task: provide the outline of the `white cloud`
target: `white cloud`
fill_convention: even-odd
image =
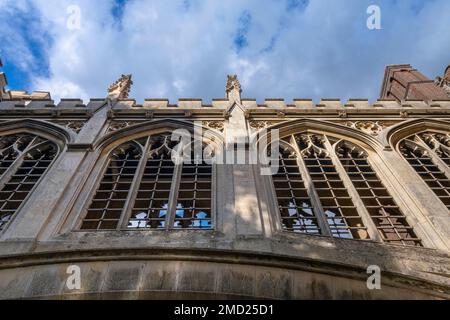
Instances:
[[[112,15],[113,0],[92,1],[84,0],[32,0],[18,2],[16,6],[21,14],[25,14],[31,2],[37,9],[40,25],[52,40],[46,51],[49,64],[49,77],[37,77],[30,89],[51,90],[53,97],[100,97],[105,95],[107,86],[123,73],[132,73],[135,80],[131,95],[141,101],[147,97],[168,97],[173,101],[180,97],[198,97],[206,100],[224,96],[226,74],[237,73],[242,80],[244,96],[257,98],[261,101],[266,97],[310,97],[317,100],[323,97],[362,97],[377,98],[385,64],[410,63],[431,77],[438,75],[449,62],[450,43],[447,38],[450,27],[450,2],[446,0],[379,1],[382,11],[382,31],[371,31],[366,28],[367,8],[373,1],[359,0],[333,1],[311,0],[305,9],[287,10],[287,0],[218,1],[187,1],[139,0],[127,1],[120,24]],[[15,34],[17,41],[7,41],[9,55],[13,52],[18,53],[13,63],[22,64],[26,68],[36,62],[19,30],[6,30]],[[239,22],[243,12],[252,16],[245,35],[247,46],[237,52],[234,41],[239,29]],[[68,5],[80,5],[81,13],[81,30],[69,30],[66,26]],[[0,10],[10,7],[13,1],[0,0]],[[424,8],[418,12],[411,5],[421,3]]]

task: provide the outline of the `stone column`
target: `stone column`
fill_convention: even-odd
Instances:
[[[226,158],[226,163],[225,168],[230,168],[232,173],[231,179],[233,180],[233,198],[234,208],[226,208],[227,215],[235,215],[235,232],[237,237],[259,237],[263,235],[262,219],[259,204],[255,181],[255,165],[250,164],[249,159],[249,136],[244,108],[241,103],[240,96],[240,85],[235,75],[228,78],[227,91],[227,95],[229,102],[229,106],[227,110],[227,115],[228,119],[225,124]],[[225,171],[230,172],[230,170]]]

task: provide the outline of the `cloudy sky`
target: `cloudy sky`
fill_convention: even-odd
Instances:
[[[134,81],[131,96],[142,102],[144,98],[169,98],[173,103],[179,98],[202,98],[207,102],[214,98],[223,98],[227,74],[238,74],[244,90],[243,96],[261,101],[265,98],[312,98],[317,101],[321,98],[368,98],[372,100],[378,96],[385,64],[410,63],[431,78],[441,74],[450,62],[450,0],[295,0],[121,0],[0,0],[0,53],[11,89],[43,90],[51,91],[53,99],[104,97],[108,86],[123,73],[133,73]],[[381,30],[368,30],[366,21],[370,17],[366,10],[371,4],[381,7]]]

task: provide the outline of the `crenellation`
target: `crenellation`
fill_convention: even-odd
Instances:
[[[145,109],[149,109],[156,108],[156,109],[161,108],[167,108],[169,104],[169,100],[167,99],[145,99],[143,106]]]
[[[9,91],[10,99],[14,100],[18,99],[19,100],[51,100],[51,96],[49,92],[41,91],[33,91],[31,94],[24,90],[11,90]]]
[[[272,108],[286,108],[286,104],[284,99],[280,98],[267,98],[264,103],[267,107]]]
[[[303,99],[295,98],[297,99],[293,99],[293,102],[296,107],[302,109],[309,109],[314,108],[314,104],[312,99]]]
[[[227,108],[229,104],[229,100],[227,99],[212,99],[212,108],[222,109],[226,109]]]
[[[86,109],[89,110],[91,111],[89,112],[95,112],[106,105],[106,100],[97,98],[98,99],[90,99],[90,100],[87,104]]]
[[[178,101],[178,107],[183,109],[187,109],[202,108],[203,104],[203,103],[202,99],[196,99],[180,98]]]
[[[242,99],[242,104],[244,108],[258,108],[258,104],[256,99]]]
[[[372,106],[373,108],[378,109],[400,109],[401,107],[401,106],[396,100],[392,100],[378,99]]]
[[[434,107],[439,106],[441,108],[449,109],[450,107],[450,100],[433,100],[429,103],[430,105],[430,107]]]
[[[120,99],[115,102],[112,107],[114,110],[123,109],[133,109],[136,103],[136,100],[132,99]]]
[[[431,105],[427,102],[422,100],[412,100],[408,99],[408,100],[403,101],[401,106],[403,107],[401,108],[408,108],[408,107],[416,109],[424,109],[429,107]]]
[[[349,108],[357,108],[361,109],[370,108],[371,106],[368,99],[356,99],[350,98],[344,106],[344,108],[348,109]]]
[[[343,107],[342,103],[340,99],[332,99],[326,98],[320,100],[319,104],[316,104],[316,107],[319,108],[327,108],[334,109],[332,108],[338,109]]]
[[[54,101],[52,100],[33,100],[26,104],[26,108],[33,109],[45,109],[49,107],[50,106],[54,107]]]
[[[58,103],[57,108],[62,109],[69,109],[74,108],[72,109],[79,108],[86,108],[86,106],[83,101],[84,100],[78,99],[60,99],[62,100]]]
[[[285,110],[285,112],[305,112],[310,113],[345,109],[346,110],[365,110],[368,112],[374,109],[395,110],[403,110],[408,109],[420,112],[429,109],[450,109],[450,100],[422,101],[424,100],[406,100],[400,103],[394,100],[387,100],[383,99],[375,101],[371,104],[367,99],[350,99],[343,104],[341,100],[333,99],[321,99],[319,103],[314,104],[313,100],[307,99],[295,99],[292,104],[286,104],[285,99],[275,99],[269,98],[264,100],[264,104],[258,104],[256,99],[242,99],[242,105],[245,109],[249,109],[253,110],[258,109],[269,110]],[[153,109],[157,110],[180,109],[198,110],[211,109],[214,113],[214,110],[221,110],[229,108],[229,101],[225,99],[214,99],[211,104],[204,104],[201,99],[179,99],[178,104],[170,104],[168,99],[146,99],[143,104],[139,104],[133,99],[120,99],[113,103],[112,109],[117,110],[140,110]],[[53,100],[43,99],[26,100],[17,98],[15,99],[0,101],[0,110],[15,109],[43,109],[54,108],[69,111],[79,112],[84,109],[95,111],[107,104],[106,99],[92,99],[86,104],[80,99],[63,99],[56,105]]]
[[[4,101],[0,101],[0,110],[7,109],[14,109],[15,105],[19,102],[16,100],[2,100]]]

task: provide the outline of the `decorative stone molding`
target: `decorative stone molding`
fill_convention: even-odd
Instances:
[[[446,69],[446,70],[443,77],[436,77],[435,82],[436,85],[444,89],[444,90],[450,97],[450,64]]]
[[[427,133],[422,133],[417,136],[417,140],[419,138],[425,142],[430,148],[432,151],[436,153],[439,157],[443,158],[447,158],[450,153],[450,134],[437,133],[431,132],[425,132]]]
[[[258,130],[264,129],[281,122],[282,121],[277,121],[259,120],[251,120],[249,123],[251,129]]]
[[[326,148],[324,144],[324,137],[320,135],[310,134],[301,134],[294,137],[299,145],[305,145],[306,147],[300,151],[301,155],[304,157],[310,157],[315,154],[319,155],[317,156],[329,157],[330,155],[329,151]]]
[[[400,114],[401,117],[404,118],[408,118],[409,116],[409,115],[408,111],[401,111]]]
[[[338,114],[340,118],[347,118],[347,116],[348,116],[346,111],[339,111],[339,114]]]
[[[395,124],[397,122],[383,121],[371,121],[367,120],[369,121],[349,121],[345,122],[345,125],[352,128],[359,130],[371,135],[375,136],[379,135],[380,132],[386,128]]]
[[[115,132],[122,129],[127,128],[134,125],[141,123],[143,121],[112,121],[108,129],[108,133]]]
[[[222,132],[224,131],[224,122],[222,121],[203,121],[203,125],[206,127]]]
[[[70,120],[58,120],[50,122],[60,125],[73,132],[77,134],[80,132],[86,123],[86,121]]]

